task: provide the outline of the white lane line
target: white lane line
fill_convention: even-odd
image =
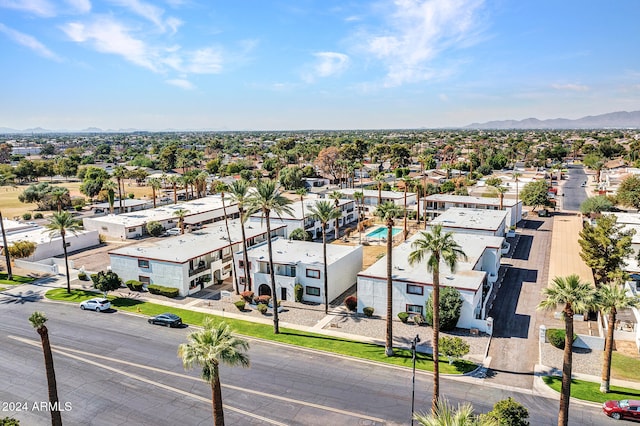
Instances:
[[[54,346],[52,349],[55,352],[73,359],[93,365],[100,368],[102,370],[108,370],[148,384],[198,400],[206,403],[211,404],[211,399],[202,397],[198,395],[184,391],[180,389],[170,386],[133,374],[124,372],[115,368],[68,353]],[[287,424],[278,422],[225,404],[223,404],[224,409],[236,412],[245,416],[251,417],[278,426],[287,426]],[[36,347],[41,345],[37,342],[15,336],[8,336],[11,338]]]
[[[285,402],[306,406],[349,416],[381,423],[386,423],[385,419],[378,418],[354,412],[343,410],[337,408],[294,399],[277,395],[270,394],[237,386],[222,384],[222,387],[242,392],[244,392]],[[52,348],[59,348],[64,351],[73,352],[113,362],[131,366],[181,378],[200,382],[202,380],[198,378],[184,374],[174,372],[139,364],[104,356],[70,348],[62,348],[53,344]],[[24,341],[31,344],[39,345],[38,343],[14,336],[8,336],[13,339]]]

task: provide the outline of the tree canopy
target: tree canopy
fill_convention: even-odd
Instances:
[[[623,180],[620,184],[616,196],[618,201],[622,204],[627,206],[631,206],[637,209],[640,209],[640,176],[634,175],[630,175]]]
[[[533,207],[533,210],[540,206],[549,206],[550,204],[548,194],[548,185],[545,179],[528,182],[521,191],[519,195],[524,205]]]

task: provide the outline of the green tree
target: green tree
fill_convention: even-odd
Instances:
[[[71,294],[69,271],[66,237],[67,233],[77,234],[80,228],[80,224],[74,219],[70,213],[66,212],[54,213],[52,217],[49,219],[49,223],[44,226],[49,230],[49,234],[52,238],[59,235],[62,240],[63,249],[65,264],[67,287],[67,293]]]
[[[414,413],[414,417],[421,426],[499,426],[498,422],[491,420],[482,421],[473,412],[473,408],[471,404],[467,403],[460,405],[456,409],[446,400],[440,400],[433,411],[429,414]]]
[[[91,198],[96,197],[102,189],[103,183],[109,179],[109,174],[104,170],[100,168],[92,166],[88,166],[78,170],[78,177],[83,180],[80,189],[81,192]]]
[[[123,285],[122,280],[115,272],[111,271],[103,272],[105,271],[101,271],[96,274],[91,274],[91,279],[93,283],[94,288],[102,292],[106,298],[109,291],[113,291],[118,289]]]
[[[249,269],[249,264],[245,231],[245,227],[244,225],[248,216],[246,210],[249,193],[249,188],[248,181],[241,179],[233,182],[229,187],[229,194],[232,202],[237,204],[240,217],[241,231],[242,235],[243,255],[244,281],[244,291],[251,290],[251,279]]]
[[[324,288],[325,310],[325,314],[328,314],[328,306],[329,302],[328,295],[328,271],[326,245],[326,230],[328,222],[341,216],[341,211],[330,202],[325,200],[319,200],[314,206],[310,208],[311,217],[318,221],[320,221],[322,225],[323,251],[323,276]]]
[[[113,171],[113,177],[115,177],[117,181],[118,188],[119,206],[119,211],[122,212],[123,210],[123,198],[122,194],[123,192],[124,180],[127,176],[127,169],[122,166],[116,166]]]
[[[436,413],[438,407],[439,391],[439,356],[440,306],[440,265],[441,259],[454,273],[459,259],[466,259],[466,254],[455,240],[451,232],[443,232],[442,225],[438,224],[431,227],[430,231],[422,231],[420,238],[412,243],[412,250],[408,259],[411,266],[426,260],[426,270],[432,274],[433,286],[432,294],[433,324],[433,345],[434,377],[432,403],[432,413]]]
[[[333,200],[335,208],[339,210],[340,208],[340,200],[344,197],[341,195],[343,194],[338,191],[333,191],[333,192],[329,194],[328,198],[332,200]],[[340,210],[340,215],[335,217],[335,240],[339,240],[339,220],[342,216],[342,214]]]
[[[306,241],[311,241],[312,239],[312,235],[308,232],[301,228],[295,228],[289,235],[289,239],[291,240]]]
[[[106,191],[107,191],[107,197],[109,205],[110,210],[110,214],[114,214],[115,193],[116,185],[113,181],[109,180],[103,182],[102,189]],[[121,209],[119,213],[122,213]]]
[[[153,236],[154,237],[158,237],[163,234],[164,230],[163,226],[160,222],[156,221],[149,221],[146,225],[146,229],[149,235]]]
[[[460,358],[465,355],[469,353],[470,349],[470,345],[458,336],[451,337],[447,336],[443,336],[440,340],[439,344],[440,352],[449,358],[450,365],[455,359]]]
[[[182,360],[185,369],[191,369],[195,365],[202,367],[201,378],[210,384],[212,393],[212,407],[214,426],[224,426],[224,417],[219,367],[221,363],[233,367],[238,366],[247,367],[251,364],[247,352],[249,345],[246,340],[234,336],[229,326],[224,321],[215,326],[211,318],[206,318],[203,329],[189,334],[187,343],[180,344],[178,348],[178,355]]]
[[[542,179],[530,182],[525,185],[520,193],[520,197],[522,200],[524,205],[533,206],[533,210],[540,206],[549,206],[550,204],[548,196],[548,184],[546,180]]]
[[[53,408],[50,412],[52,424],[54,426],[61,426],[62,422],[57,391],[57,386],[53,359],[48,332],[48,330],[45,324],[47,320],[46,316],[43,313],[36,311],[29,317],[29,321],[40,336],[43,349],[45,366],[48,388],[49,402]]]
[[[0,426],[20,426],[20,421],[12,417],[3,417],[1,418],[0,419]]]
[[[67,188],[63,187],[55,187],[50,191],[49,196],[50,201],[56,205],[58,214],[62,211],[63,207],[71,204],[70,192]]]
[[[256,190],[247,197],[247,204],[250,206],[249,210],[261,213],[261,217],[266,223],[268,239],[267,240],[269,263],[269,271],[270,275],[273,310],[274,334],[279,334],[278,304],[276,290],[276,285],[273,264],[273,257],[270,218],[273,212],[280,217],[283,214],[292,214],[293,212],[289,205],[291,201],[283,196],[279,186],[276,181],[269,179],[257,181]]]
[[[183,209],[179,209],[175,211],[174,212],[174,217],[178,217],[178,224],[181,234],[184,234],[185,227],[184,224],[184,220],[185,216],[189,213],[189,210]]]
[[[387,292],[386,326],[385,349],[386,356],[394,356],[393,347],[393,285],[392,270],[393,258],[392,254],[393,246],[393,233],[394,219],[403,212],[401,209],[391,201],[387,201],[376,208],[374,214],[385,222],[387,228],[386,249],[387,264],[386,265],[387,284],[386,288]]]
[[[614,342],[614,331],[617,313],[620,310],[626,309],[639,306],[639,300],[634,296],[628,295],[624,286],[611,282],[599,287],[596,293],[596,305],[607,317],[607,330],[601,379],[600,392],[608,393],[610,387],[611,361]]]
[[[614,206],[614,204],[608,197],[600,195],[596,195],[598,196],[590,197],[583,201],[580,206],[580,212],[584,215],[589,215],[592,213],[600,213],[604,211],[611,211]]]
[[[630,175],[625,178],[620,184],[616,193],[616,197],[619,202],[624,205],[633,207],[640,210],[640,176],[634,175]]]
[[[449,331],[454,329],[460,317],[461,310],[463,303],[460,292],[456,289],[452,287],[445,287],[440,291],[439,312],[439,328],[443,331]],[[434,312],[433,309],[433,293],[431,293],[426,303],[426,313],[425,318],[428,325],[433,325]]]
[[[529,426],[530,424],[528,420],[529,414],[528,409],[511,397],[508,397],[507,399],[499,401],[494,404],[492,411],[489,412],[480,416],[481,421],[494,421],[501,426]]]
[[[624,230],[623,226],[616,224],[617,218],[615,215],[604,215],[596,220],[595,226],[585,221],[583,228],[580,232],[578,241],[581,248],[580,256],[592,270],[596,285],[599,286],[604,283],[615,277],[616,273],[625,265],[625,259],[628,255],[631,249],[632,237],[635,233],[635,230]]]
[[[22,240],[14,243],[8,247],[8,251],[11,257],[18,259],[27,258],[31,256],[35,253],[36,247],[36,243],[30,241]]]
[[[294,190],[300,188],[304,188],[303,174],[301,168],[297,166],[293,166],[291,167],[286,167],[282,169],[279,175],[279,180],[283,187],[287,190]]]
[[[149,186],[152,188],[153,207],[155,210],[157,204],[156,193],[162,187],[162,183],[160,179],[156,178],[150,178],[148,181]]]
[[[559,413],[558,418],[558,426],[564,426],[568,425],[572,374],[572,365],[574,326],[573,322],[575,313],[586,312],[594,303],[594,291],[589,284],[581,281],[578,275],[574,274],[566,277],[555,277],[550,286],[543,289],[544,299],[538,304],[538,309],[554,310],[561,305],[565,327],[565,344],[562,371],[562,378]]]

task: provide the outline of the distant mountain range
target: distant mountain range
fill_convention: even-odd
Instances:
[[[464,127],[466,129],[583,129],[606,128],[640,128],[640,111],[631,111],[633,112],[619,111],[600,115],[583,117],[575,120],[560,118],[554,119],[540,120],[536,118],[531,118],[520,120],[514,120],[492,121],[484,123],[474,123]]]

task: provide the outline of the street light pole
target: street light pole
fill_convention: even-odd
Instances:
[[[415,386],[415,377],[416,355],[416,347],[418,342],[420,342],[420,339],[418,335],[416,335],[411,344],[413,369],[412,372],[412,386],[411,409],[411,425],[414,426],[414,408]]]

